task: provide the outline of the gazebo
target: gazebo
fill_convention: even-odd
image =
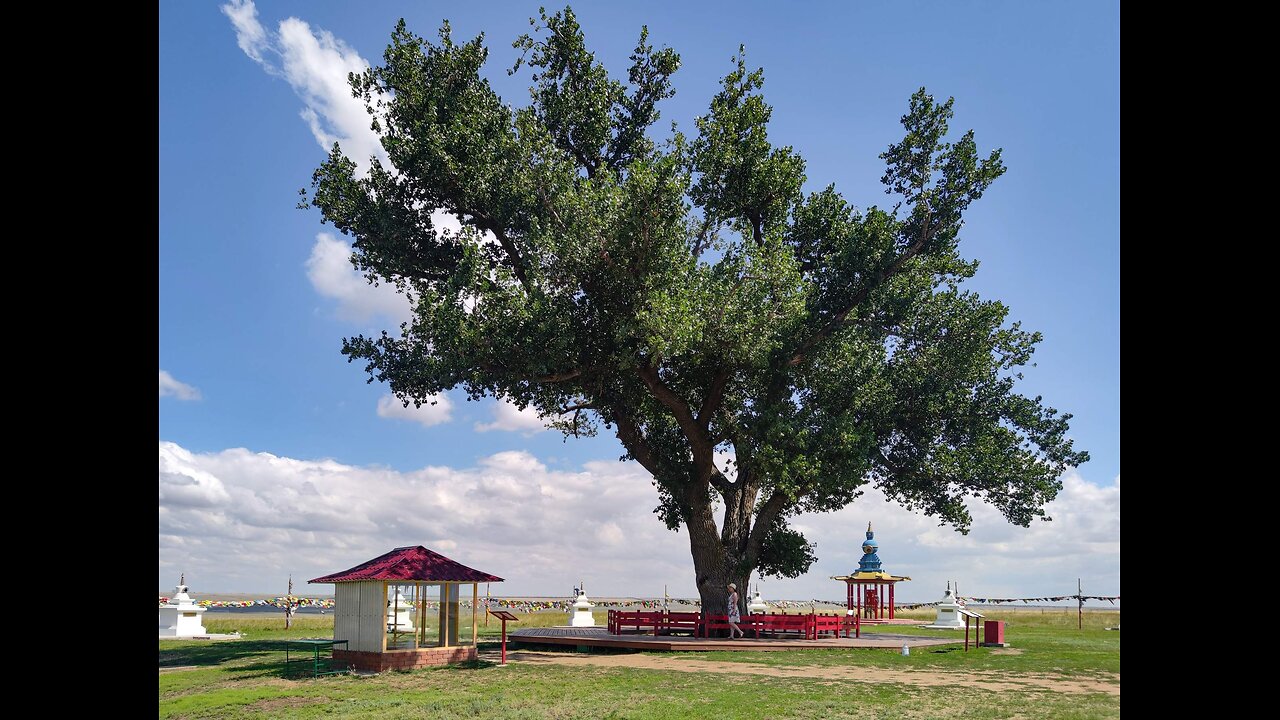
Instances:
[[[347,570],[313,579],[309,583],[335,583],[334,640],[347,640],[347,650],[334,649],[332,658],[358,669],[379,671],[456,663],[476,658],[477,609],[479,605],[478,583],[503,582],[502,578],[470,568],[422,546],[400,547]],[[472,588],[470,609],[464,608],[459,601],[460,591],[468,583]]]
[[[894,596],[894,584],[901,581],[908,581],[912,578],[905,576],[895,576],[883,571],[881,562],[878,556],[878,544],[874,537],[874,533],[869,521],[865,540],[862,546],[863,554],[856,572],[845,576],[833,576],[832,579],[845,581],[847,585],[847,610],[856,612],[859,617],[871,620],[893,620],[895,615]]]

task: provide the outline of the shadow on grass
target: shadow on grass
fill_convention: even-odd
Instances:
[[[508,653],[519,650],[524,650],[544,652],[552,652],[568,654],[584,653],[598,655],[627,655],[645,652],[637,649],[600,646],[580,646],[552,643],[539,643],[522,640],[515,642],[508,639]],[[491,649],[498,650],[499,646],[495,644]],[[578,646],[585,650],[577,650]],[[646,651],[651,653],[659,651]]]
[[[257,657],[271,653],[284,653],[285,643],[281,641],[242,641],[216,642],[159,650],[159,667],[186,666],[214,666],[237,660]]]
[[[481,659],[477,659],[441,666],[438,670],[447,671],[474,670],[485,669],[498,666],[498,663]]]

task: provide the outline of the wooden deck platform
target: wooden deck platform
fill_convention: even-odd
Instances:
[[[726,650],[755,652],[766,651],[834,649],[849,648],[901,648],[904,643],[912,648],[941,645],[963,644],[963,639],[946,639],[897,634],[863,632],[861,638],[834,638],[826,637],[815,640],[791,638],[769,638],[755,639],[750,636],[734,640],[723,638],[700,638],[685,636],[657,636],[642,634],[611,635],[604,627],[586,628],[553,627],[549,628],[525,628],[508,633],[508,643],[554,644],[581,647],[601,647],[655,651],[697,652]]]

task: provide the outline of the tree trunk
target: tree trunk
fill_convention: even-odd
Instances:
[[[697,586],[704,613],[714,615],[727,615],[728,583],[733,582],[737,587],[739,612],[745,615],[745,609],[749,579],[754,568],[746,567],[741,554],[734,548],[727,547],[724,539],[735,538],[745,538],[747,534],[745,528],[729,527],[730,523],[745,525],[749,522],[749,514],[746,518],[736,513],[726,513],[726,529],[723,538],[717,533],[711,506],[703,502],[700,507],[695,507],[686,523],[689,533],[691,554],[694,562]]]

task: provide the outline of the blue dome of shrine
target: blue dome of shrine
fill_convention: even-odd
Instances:
[[[873,530],[869,521],[865,540],[862,545],[863,555],[859,563],[858,572],[880,572],[882,564],[877,554],[878,548],[878,543],[874,538]]]

